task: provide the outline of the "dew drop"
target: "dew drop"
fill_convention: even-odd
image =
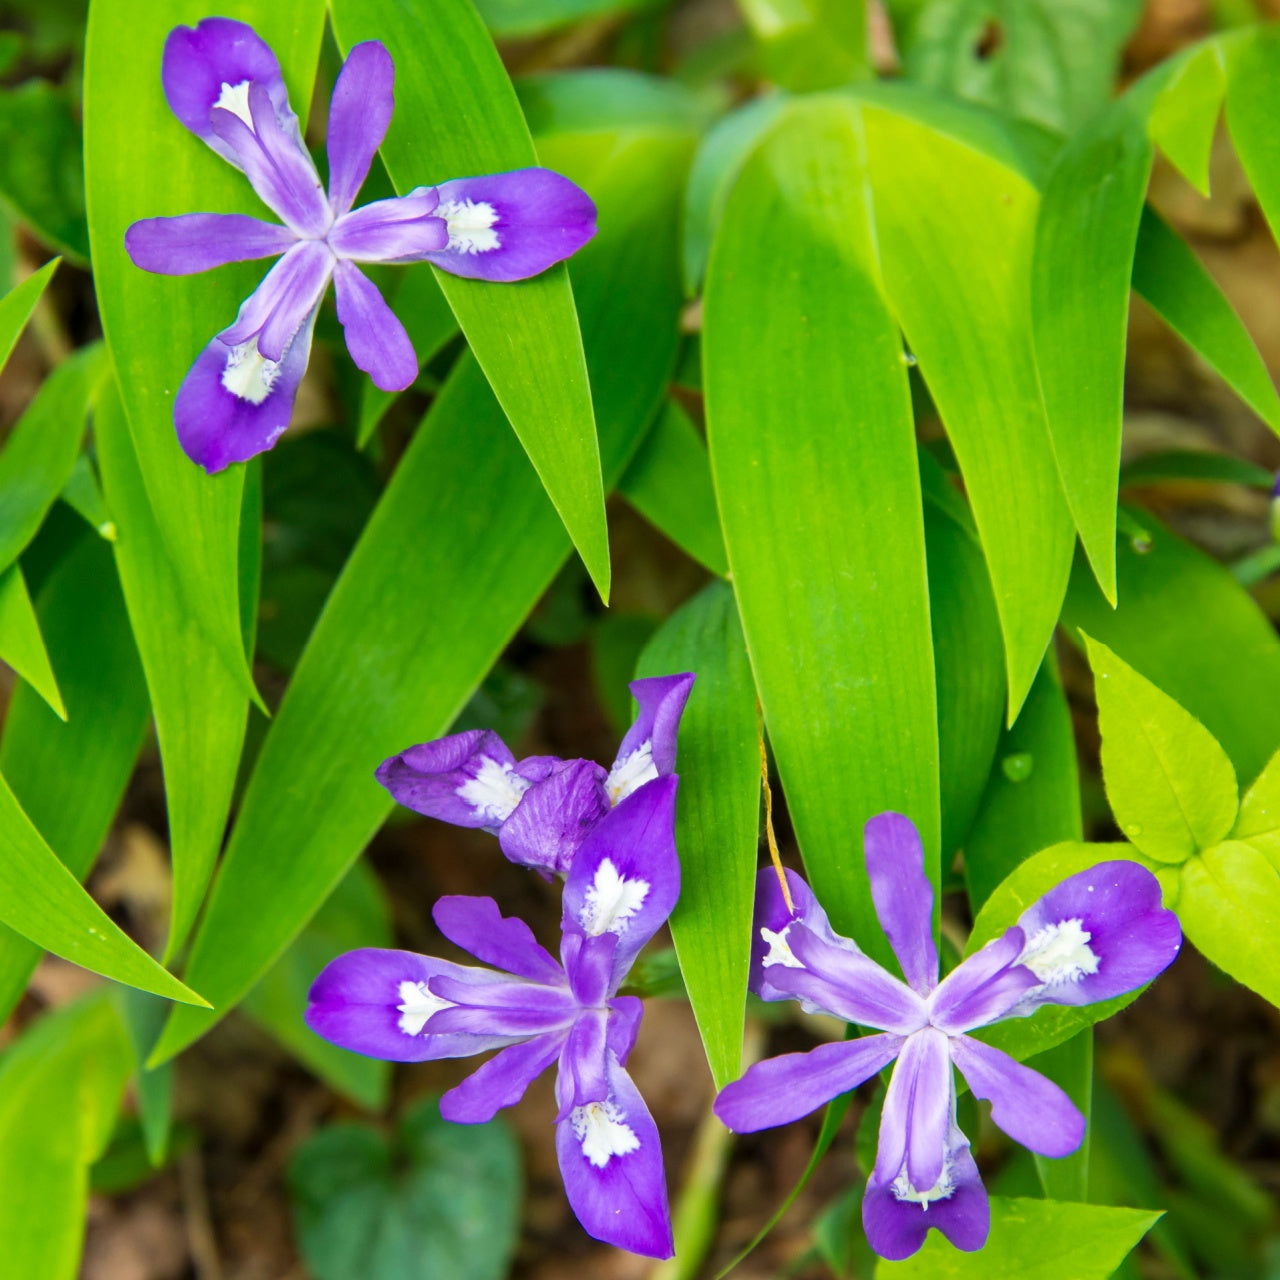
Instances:
[[[1124,827],[1125,834],[1131,838],[1140,836],[1143,832],[1143,828],[1141,824],[1135,823],[1127,823]]]
[[[1154,541],[1151,535],[1144,530],[1140,530],[1131,536],[1131,547],[1136,554],[1145,555],[1153,549]]]
[[[918,362],[916,356],[910,351],[904,350],[901,356],[903,363],[909,368],[916,367]]]
[[[1034,758],[1030,752],[1017,752],[1003,758],[1001,764],[1002,771],[1008,780],[1015,783],[1023,782],[1030,777],[1034,769]]]

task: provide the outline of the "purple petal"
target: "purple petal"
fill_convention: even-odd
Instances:
[[[587,1009],[576,1019],[562,1048],[560,1057],[558,1090],[562,1100],[557,1120],[563,1120],[574,1107],[606,1100],[609,1090],[607,1075],[608,1054],[607,1037],[608,1013],[601,1009]]]
[[[926,995],[938,984],[938,958],[932,930],[933,889],[924,873],[924,853],[919,834],[910,820],[901,814],[886,812],[869,819],[864,829],[865,859],[877,915],[910,986],[919,994]]]
[[[607,1046],[624,1066],[636,1042],[643,1015],[643,1000],[634,996],[618,996],[607,1002],[610,1013],[607,1031]]]
[[[244,98],[244,86],[254,82],[264,87],[281,128],[301,137],[297,121],[289,105],[286,87],[275,54],[247,24],[222,17],[205,18],[194,28],[176,27],[166,41],[162,64],[162,81],[168,105],[182,123],[228,161],[241,168],[236,152],[217,136],[210,123],[210,113],[221,99],[224,106]]]
[[[597,936],[587,936],[575,931],[564,933],[562,941],[562,961],[574,996],[583,1007],[597,1006],[605,1002],[610,994],[619,939],[617,934],[607,932]]]
[[[1026,910],[1018,921],[1028,940],[1020,961],[1032,969],[1044,985],[1033,991],[1016,1012],[1028,1012],[1044,1003],[1080,1005],[1101,1001],[1132,991],[1152,980],[1172,962],[1181,946],[1181,930],[1176,914],[1162,908],[1160,885],[1150,870],[1127,860],[1108,861],[1066,879]]]
[[[238,214],[193,213],[176,217],[165,217],[142,220],[131,225],[125,233],[125,247],[135,266],[153,273],[178,276],[200,273],[228,263],[271,257],[284,253],[296,243],[296,235],[286,227]]]
[[[528,278],[571,256],[594,236],[596,211],[593,202],[580,188],[558,173],[539,167],[505,173],[452,180],[438,185],[440,204],[438,214],[448,222],[449,246],[429,259],[434,265],[455,275],[505,283]]]
[[[432,909],[433,919],[445,937],[480,960],[496,968],[541,983],[552,985],[565,983],[564,972],[553,956],[538,943],[528,925],[519,918],[502,916],[493,898],[451,895],[440,898]]]
[[[344,953],[326,966],[311,987],[305,1020],[312,1031],[334,1044],[365,1056],[396,1061],[418,1061],[465,1056],[512,1043],[511,1036],[442,1035],[424,1030],[437,1008],[444,1007],[436,985],[448,981],[465,984],[474,991],[494,981],[507,981],[504,976],[405,951],[367,948]]]
[[[563,896],[563,930],[593,937],[612,932],[618,936],[611,987],[615,991],[641,949],[667,919],[679,895],[680,873],[674,838],[675,803],[678,778],[673,775],[650,782],[604,816],[587,837],[574,858]]]
[[[502,828],[499,839],[503,854],[514,863],[554,873],[567,873],[578,850],[588,834],[611,809],[604,785],[605,770],[593,761],[572,760],[558,764],[548,776],[530,787]]]
[[[464,1033],[471,1035],[519,1038],[569,1027],[578,1012],[578,1005],[567,988],[561,985],[551,986],[502,975],[491,976],[484,984],[443,975],[431,984],[432,993],[450,1005],[433,1013],[425,1029],[432,1034]]]
[[[934,1186],[943,1175],[955,1092],[954,1077],[946,1036],[931,1027],[909,1037],[902,1049],[884,1101],[875,1169],[877,1178],[891,1182],[905,1172],[907,1185],[922,1194]]]
[[[637,1254],[657,1258],[669,1258],[674,1252],[659,1134],[651,1116],[631,1078],[611,1055],[607,1066],[608,1100],[572,1110],[557,1125],[556,1148],[567,1197],[583,1228],[596,1239]],[[562,1079],[557,1086],[558,1099],[562,1107],[566,1100]]]
[[[667,677],[653,677],[632,681],[629,687],[638,704],[638,715],[622,741],[607,783],[610,800],[616,804],[652,778],[669,774],[675,771],[679,722],[696,677],[691,672]]]
[[[343,327],[347,346],[356,366],[368,374],[379,389],[386,391],[400,391],[410,386],[418,374],[418,361],[411,342],[401,322],[393,313],[375,286],[350,261],[338,260],[334,273],[338,317]]]
[[[212,340],[197,359],[184,380],[175,401],[174,418],[178,438],[188,457],[212,474],[235,462],[242,462],[270,448],[289,425],[297,392],[308,364],[316,313],[314,309],[297,331],[278,365],[261,360],[252,341],[241,348],[229,348],[220,336]]]
[[[951,1040],[951,1056],[977,1098],[992,1101],[992,1121],[1014,1140],[1042,1156],[1062,1157],[1079,1148],[1084,1136],[1086,1120],[1062,1089],[1040,1074],[1001,1051],[961,1034]]]
[[[362,262],[401,263],[420,262],[447,245],[448,234],[445,222],[433,213],[439,203],[435,188],[419,188],[408,196],[385,199],[365,205],[338,218],[328,236],[329,244],[340,257]]]
[[[421,814],[460,826],[497,829],[512,813],[529,784],[514,768],[515,758],[496,733],[486,730],[470,730],[414,746],[384,761],[376,771],[376,778],[400,804]]]
[[[306,320],[317,309],[327,287],[334,263],[332,255],[321,241],[301,241],[294,244],[280,259],[241,307],[235,322],[218,336],[225,345],[234,347],[255,339],[258,353],[270,361],[280,361],[284,350]]]
[[[722,1089],[712,1107],[723,1123],[734,1132],[746,1133],[787,1124],[807,1115],[835,1097],[852,1090],[893,1061],[904,1042],[901,1036],[878,1035],[860,1039],[823,1045],[809,1052],[784,1055],[753,1064],[741,1078]]]
[[[784,869],[794,911],[788,906],[776,874],[772,868],[765,868],[758,873],[752,933],[752,947],[749,986],[751,991],[768,1001],[796,998],[791,991],[776,989],[769,980],[778,963],[786,964],[785,935],[789,925],[797,921],[828,943],[843,946],[860,955],[862,951],[850,940],[841,938],[832,930],[827,916],[809,886],[795,871]]]
[[[266,89],[258,83],[251,83],[248,90],[247,101],[251,124],[233,110],[217,107],[210,113],[210,123],[214,132],[233,152],[260,199],[301,237],[322,237],[328,231],[333,219],[314,163],[299,134],[282,127]]]
[[[489,1122],[500,1110],[518,1103],[529,1086],[556,1058],[560,1051],[562,1036],[550,1033],[505,1048],[440,1098],[441,1117],[456,1123],[475,1124]]]
[[[331,101],[327,130],[327,149],[330,169],[329,201],[334,214],[344,214],[351,206],[368,173],[373,158],[385,135],[392,116],[394,101],[394,65],[385,47],[377,41],[366,41],[352,48],[337,78]]]
[[[935,991],[931,1001],[933,1024],[949,1034],[961,1033],[1006,1018],[1029,990],[1037,986],[1037,980],[1032,971],[1019,963],[1025,936],[1022,930],[1014,926],[962,962]]]

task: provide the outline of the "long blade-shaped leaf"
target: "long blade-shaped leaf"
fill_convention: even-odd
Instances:
[[[1280,140],[1274,127],[1277,98],[1277,77],[1280,73],[1280,32],[1269,25],[1257,29],[1228,47],[1225,111],[1227,125],[1242,165],[1275,238],[1280,242]]]
[[[0,298],[0,368],[4,367],[16,341],[25,327],[57,268],[60,259],[53,259],[17,286]]]
[[[708,270],[703,356],[711,459],[731,571],[756,681],[805,865],[835,924],[868,945],[880,936],[856,836],[866,819],[886,808],[908,813],[922,831],[931,876],[939,870],[938,739],[921,499],[909,395],[899,336],[874,279],[864,148],[857,106],[834,97],[794,104],[747,165],[729,198]]]
[[[66,720],[66,711],[20,565],[14,564],[0,572],[0,661],[8,665],[38,693],[61,719]]]

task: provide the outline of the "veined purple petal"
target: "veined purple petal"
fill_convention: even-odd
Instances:
[[[327,130],[327,149],[330,169],[329,201],[334,214],[344,214],[351,206],[368,173],[373,157],[386,134],[394,106],[394,65],[385,47],[377,41],[366,41],[352,48],[337,78],[331,101]]]
[[[558,1121],[566,1118],[572,1109],[589,1103],[605,1101],[609,1093],[607,1032],[608,1012],[598,1008],[584,1010],[575,1021],[562,1048],[560,1056],[558,1093],[562,1099]]]
[[[610,932],[595,936],[590,936],[571,930],[563,934],[561,952],[564,969],[575,997],[584,1008],[602,1004],[611,993],[617,947],[619,940],[618,935]]]
[[[1001,1051],[961,1034],[951,1039],[950,1045],[952,1058],[968,1083],[975,1097],[992,1101],[992,1121],[1018,1143],[1043,1156],[1063,1157],[1076,1150],[1084,1138],[1086,1120],[1061,1088],[1040,1074]]]
[[[596,1239],[637,1254],[657,1258],[669,1258],[674,1252],[659,1134],[651,1116],[629,1075],[611,1055],[607,1066],[608,1094],[606,1101],[572,1109],[557,1125],[556,1148],[567,1197],[583,1228]],[[556,1094],[562,1107],[566,1098],[559,1081]]]
[[[214,134],[232,150],[259,198],[301,237],[321,237],[327,232],[332,222],[332,216],[315,166],[300,137],[282,128],[266,89],[256,82],[249,85],[247,96],[249,122],[234,110],[216,106],[209,115]]]
[[[924,872],[923,846],[918,832],[910,820],[901,814],[886,812],[869,819],[864,828],[865,859],[877,915],[911,988],[921,995],[928,995],[938,982],[938,957],[932,930],[933,889]]]
[[[784,1055],[754,1063],[740,1079],[727,1085],[716,1098],[713,1109],[722,1122],[735,1133],[746,1133],[787,1124],[807,1115],[835,1097],[852,1090],[893,1061],[903,1044],[903,1037],[883,1034],[859,1039],[823,1045],[809,1052]]]
[[[241,307],[235,322],[218,336],[225,345],[234,347],[255,339],[257,352],[265,359],[275,362],[280,360],[284,351],[307,318],[317,309],[327,287],[334,260],[326,245],[317,241],[301,241],[295,243],[280,259]]]
[[[570,760],[557,765],[549,775],[529,788],[501,829],[499,839],[503,854],[514,863],[553,873],[567,873],[578,850],[588,834],[611,809],[604,786],[605,770],[589,760]]]
[[[215,134],[209,115],[216,105],[248,114],[247,89],[252,82],[264,87],[282,130],[296,134],[301,144],[298,122],[289,105],[287,93],[277,58],[267,44],[245,23],[221,17],[209,17],[193,28],[177,26],[166,40],[162,64],[162,81],[167,102],[180,121],[226,160],[241,168],[237,153]]]
[[[581,932],[592,938],[609,932],[618,935],[610,990],[616,990],[642,947],[667,919],[679,895],[680,873],[674,838],[675,805],[678,777],[670,775],[647,784],[600,819],[576,853],[563,894],[563,931]]]
[[[440,1114],[451,1122],[468,1124],[487,1123],[500,1110],[513,1105],[521,1099],[528,1087],[559,1055],[563,1036],[553,1032],[503,1049],[455,1087],[443,1094],[440,1100]]]
[[[955,1092],[953,1072],[946,1036],[931,1027],[909,1036],[901,1051],[884,1101],[875,1169],[876,1178],[890,1182],[905,1175],[905,1187],[924,1195],[942,1179]]]
[[[486,730],[470,730],[414,746],[382,762],[374,775],[399,803],[417,812],[458,826],[497,829],[512,813],[530,783],[515,770],[515,758],[496,733]]]
[[[949,1034],[961,1033],[1005,1018],[1027,992],[1038,985],[1035,975],[1019,962],[1026,936],[1020,928],[1013,926],[1003,935],[964,960],[935,991],[930,1002],[933,1024]]]
[[[339,259],[334,271],[338,318],[343,326],[347,347],[357,367],[368,374],[379,390],[398,391],[408,388],[417,376],[418,362],[407,332],[371,281],[351,262]]]
[[[1161,907],[1161,891],[1155,876],[1146,868],[1127,860],[1108,861],[1064,880],[1025,911],[1018,921],[1026,936],[1026,946],[1020,958],[1044,985],[1032,990],[1013,1014],[1027,1013],[1046,1003],[1081,1005],[1105,1000],[1134,990],[1152,980],[1172,962],[1181,946],[1181,930],[1176,914]]]
[[[404,263],[420,262],[447,245],[448,234],[445,222],[433,214],[439,201],[435,188],[420,188],[406,196],[385,199],[362,206],[338,218],[328,236],[331,247],[341,257],[361,262]]]
[[[517,993],[514,989],[518,984],[511,982],[500,988],[496,983],[474,994],[475,1004],[452,1003],[465,994],[465,984],[442,977],[432,984],[432,991],[452,1004],[432,1014],[427,1030],[430,1035],[464,1035],[510,1041],[568,1029],[578,1009],[567,992],[554,988],[525,983],[528,991]]]
[[[314,309],[305,319],[278,363],[267,361],[258,353],[255,339],[231,348],[218,335],[203,350],[179,389],[174,408],[175,428],[185,454],[211,474],[237,462],[242,462],[270,448],[289,425],[298,388],[308,365],[316,313]]]
[[[433,919],[445,937],[483,962],[515,975],[548,985],[565,984],[564,972],[553,956],[538,943],[528,925],[517,917],[503,917],[493,898],[451,895],[438,899],[432,910]]]
[[[610,800],[615,805],[652,778],[669,774],[675,771],[679,723],[696,677],[692,672],[677,675],[639,679],[630,683],[629,688],[638,703],[637,717],[620,744],[617,757],[608,775],[607,787]]]
[[[620,1064],[625,1065],[635,1044],[643,1015],[643,1001],[637,996],[618,996],[607,1002],[610,1015],[607,1028],[607,1047],[617,1058]]]
[[[541,168],[528,168],[500,174],[455,179],[438,185],[440,204],[437,213],[448,223],[448,248],[429,256],[435,266],[455,275],[499,282],[510,282],[528,278],[571,256],[594,236],[596,211],[593,202],[581,189],[560,174]]]
[[[228,263],[270,257],[285,253],[296,243],[296,235],[286,227],[238,214],[193,213],[174,217],[152,218],[133,223],[125,233],[125,247],[134,265],[152,273],[176,276],[200,273]]]

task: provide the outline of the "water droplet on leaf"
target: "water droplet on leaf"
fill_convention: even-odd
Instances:
[[[1131,838],[1140,836],[1143,832],[1143,827],[1137,823],[1127,823],[1124,827],[1125,834]]]
[[[1034,769],[1034,759],[1031,753],[1025,752],[1017,752],[1004,757],[1001,763],[1002,770],[1007,779],[1016,783],[1024,781],[1031,776]]]

